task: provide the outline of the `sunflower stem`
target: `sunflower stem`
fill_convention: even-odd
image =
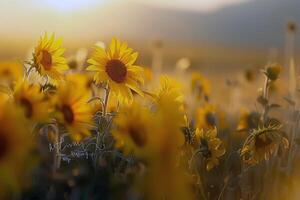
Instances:
[[[106,116],[108,103],[109,99],[110,89],[108,85],[108,83],[105,88],[105,94],[104,105],[103,116]]]
[[[269,96],[268,92],[269,94],[269,81],[270,81],[268,77],[269,76],[265,76],[265,81],[263,90],[263,94],[262,94],[264,99],[268,101]],[[268,102],[266,106],[265,104],[263,109],[262,116],[262,120],[264,124],[265,121],[267,116],[268,108]]]

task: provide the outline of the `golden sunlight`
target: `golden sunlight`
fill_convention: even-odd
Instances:
[[[87,8],[97,5],[100,3],[102,3],[106,0],[43,0],[45,1],[41,1],[49,6],[54,9],[62,11],[72,11]]]

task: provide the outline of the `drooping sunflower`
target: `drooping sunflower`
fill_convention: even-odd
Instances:
[[[13,193],[19,190],[22,185],[25,184],[24,177],[27,172],[30,162],[29,155],[32,145],[28,127],[23,115],[19,112],[20,110],[15,108],[13,105],[7,102],[6,103],[0,102],[0,164],[0,199],[9,199],[8,193]],[[26,179],[27,184],[29,179]]]
[[[129,48],[127,44],[123,43],[116,39],[112,39],[112,40],[107,50],[103,49],[102,47],[96,46],[91,58],[87,61],[90,65],[87,70],[96,72],[94,77],[95,83],[100,83],[107,82],[112,92],[122,101],[131,101],[133,97],[131,89],[141,95],[144,95],[140,88],[140,84],[144,82],[143,73],[143,68],[134,64],[138,56],[138,53],[133,51],[133,49]]]
[[[203,76],[199,73],[193,72],[191,78],[191,87],[192,91],[196,96],[198,99],[202,99],[207,100],[210,94],[210,90],[211,90],[209,81]]]
[[[26,80],[22,80],[17,83],[14,90],[13,95],[13,100],[17,106],[18,105],[22,109],[25,117],[32,122],[42,122],[47,120],[48,116],[49,113],[51,109],[50,104],[44,93],[41,90],[41,89],[40,85],[36,84],[31,84],[27,81]]]
[[[63,76],[63,72],[69,69],[65,57],[63,57],[63,53],[65,52],[65,49],[61,48],[62,41],[61,39],[56,41],[55,39],[55,35],[53,33],[51,37],[48,37],[48,35],[46,32],[45,35],[40,38],[40,40],[35,48],[33,61],[34,59],[34,65],[33,65],[38,72],[43,76],[47,76],[56,81],[61,80]]]
[[[271,122],[268,124],[257,128],[252,130],[249,136],[246,140],[242,148],[241,153],[244,162],[251,165],[255,165],[264,160],[268,160],[271,155],[276,153],[279,148],[283,147],[284,149],[288,148],[289,144],[289,142],[283,134],[281,130],[282,126],[280,123],[276,122]]]
[[[9,84],[10,84],[22,78],[23,76],[23,67],[19,62],[15,61],[3,61],[1,62],[0,63],[0,83],[3,81]]]
[[[80,90],[71,82],[67,82],[59,85],[56,96],[54,98],[54,105],[57,115],[57,119],[60,124],[64,125],[70,135],[71,138],[77,141],[81,140],[85,137],[90,135],[90,129],[93,124],[92,119],[92,110],[89,104],[87,103],[90,98],[90,96],[87,91],[86,91],[81,88]]]
[[[129,105],[122,108],[116,118],[114,119],[115,129],[113,129],[112,134],[116,141],[116,147],[124,149],[124,153],[133,153],[139,156],[144,156],[147,151],[147,149],[151,143],[151,126],[153,119],[151,114],[149,110],[135,102]]]
[[[199,130],[198,127],[195,132],[195,136],[194,140],[193,145],[197,150],[203,157],[206,163],[206,167],[207,171],[209,171],[219,164],[219,157],[223,156],[225,153],[225,149],[222,142],[218,137],[217,139],[217,129],[215,128],[205,131],[203,129]]]

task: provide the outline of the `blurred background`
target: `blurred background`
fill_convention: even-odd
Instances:
[[[217,70],[228,71],[247,68],[254,66],[262,66],[271,60],[283,62],[286,33],[286,25],[290,20],[297,24],[300,20],[300,0],[156,0],[25,0],[0,0],[0,59],[17,58],[22,59],[28,55],[29,50],[33,47],[39,36],[45,32],[55,32],[57,36],[64,38],[64,46],[67,50],[67,55],[72,53],[76,50],[82,48],[90,49],[93,44],[98,41],[108,42],[111,37],[115,36],[128,41],[132,47],[140,52],[140,61],[148,65],[152,64],[155,49],[161,49],[162,62],[164,67],[169,68],[175,66],[177,61],[182,58],[187,58],[193,68],[201,68],[205,71]]]

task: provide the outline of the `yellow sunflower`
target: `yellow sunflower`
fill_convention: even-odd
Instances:
[[[69,69],[66,59],[63,56],[65,49],[61,48],[62,40],[59,40],[55,41],[55,37],[53,33],[51,37],[48,37],[48,36],[47,32],[43,37],[41,37],[39,42],[35,49],[34,54],[34,65],[33,65],[38,72],[43,76],[47,76],[56,81],[61,80],[63,76],[63,72]]]
[[[153,99],[154,97],[154,101],[158,108],[158,109],[165,110],[165,112],[172,112],[168,109],[176,109],[172,111],[173,115],[169,117],[174,117],[174,121],[180,121],[181,125],[184,126],[185,122],[184,108],[183,99],[183,94],[181,90],[182,88],[181,84],[175,80],[165,76],[160,77],[160,87],[156,93],[151,95]]]
[[[23,67],[19,62],[15,61],[4,61],[0,62],[0,82],[3,81],[10,84],[22,78],[23,76]]]
[[[217,112],[217,108],[215,105],[206,103],[208,104],[206,104],[198,109],[196,114],[197,126],[202,129],[202,128],[206,129],[208,128],[212,128],[216,126],[217,126],[218,120]]]
[[[116,39],[112,39],[108,49],[104,50],[102,47],[96,46],[95,51],[92,56],[88,61],[90,65],[87,70],[96,72],[94,79],[96,83],[100,83],[107,82],[112,92],[122,101],[131,101],[133,97],[131,89],[141,95],[144,95],[140,88],[140,84],[144,82],[143,73],[144,75],[143,68],[134,64],[138,56],[138,53],[133,51],[133,49],[129,48],[126,43],[123,43]]]
[[[256,112],[250,112],[246,110],[242,110],[241,113],[239,121],[237,128],[238,131],[247,131],[253,129],[257,127],[260,121],[260,114]]]
[[[217,139],[217,129],[215,128],[207,131],[203,131],[203,129],[199,130],[200,129],[196,129],[195,135],[195,139],[193,145],[193,146],[197,148],[197,151],[202,155],[206,162],[206,167],[207,171],[209,171],[219,164],[219,157],[223,156],[225,153],[225,149],[222,142],[218,137]]]
[[[25,117],[32,122],[41,122],[47,120],[50,109],[50,104],[45,95],[41,90],[41,89],[40,85],[34,84],[30,84],[28,81],[24,80],[23,81],[19,81],[16,85],[13,94],[13,99],[16,104],[22,108]]]
[[[24,180],[30,163],[28,158],[31,148],[31,139],[29,130],[23,117],[19,110],[14,108],[14,106],[8,103],[0,103],[0,164],[0,199],[8,199],[8,193],[14,193],[18,191],[22,185],[28,183],[28,179]]]
[[[196,96],[199,99],[203,99],[207,100],[210,94],[210,90],[211,90],[209,81],[203,76],[199,73],[193,72],[191,78],[191,87],[192,91]]]
[[[70,74],[66,75],[66,81],[68,81],[75,85],[80,91],[82,87],[82,90],[86,91],[91,94],[92,93],[92,89],[93,79],[92,75],[87,73],[72,73],[74,74]]]
[[[153,120],[150,111],[135,102],[121,109],[119,113],[115,119],[114,118],[115,129],[113,129],[112,134],[116,141],[116,147],[124,149],[125,153],[134,153],[139,156],[145,155],[147,148],[149,148],[149,144],[151,139],[151,125]]]
[[[270,123],[269,125],[260,127],[257,129],[252,130],[250,135],[246,140],[242,148],[241,153],[244,162],[248,164],[253,165],[258,163],[264,160],[268,160],[271,155],[276,153],[279,148],[282,147],[286,149],[289,145],[289,141],[285,138],[282,131],[281,132],[282,125],[276,122],[277,123]]]
[[[72,82],[67,82],[59,85],[57,93],[54,99],[54,105],[57,112],[57,116],[58,122],[64,125],[73,140],[79,141],[85,137],[90,135],[90,129],[93,124],[92,119],[92,110],[90,106],[87,102],[90,100],[90,96],[86,90],[80,89],[79,91],[75,84],[72,84]]]

